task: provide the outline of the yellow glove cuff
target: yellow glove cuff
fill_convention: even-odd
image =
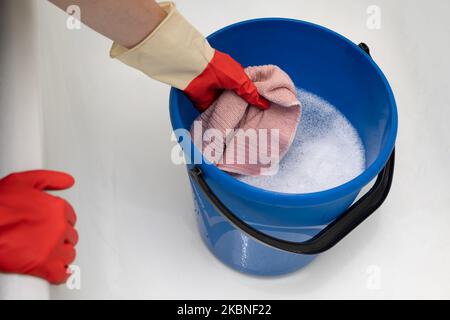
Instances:
[[[153,79],[166,83],[182,90],[184,90],[193,79],[203,72],[214,55],[214,50],[207,41],[177,10],[174,3],[170,2],[160,3],[161,8],[167,12],[167,16],[154,31],[135,47],[128,49],[116,43],[113,43],[110,53],[111,58],[116,58],[124,63],[137,69],[143,72]]]

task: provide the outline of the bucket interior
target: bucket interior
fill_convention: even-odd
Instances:
[[[325,28],[305,22],[283,19],[259,19],[236,24],[218,31],[208,38],[213,47],[229,54],[244,66],[271,64],[277,65],[288,73],[297,87],[313,93],[335,106],[351,123],[357,131],[365,147],[366,168],[378,162],[373,176],[379,172],[386,162],[394,145],[397,121],[395,102],[389,85],[377,66],[367,54],[345,38]],[[181,91],[172,91],[171,112],[174,129],[183,128],[189,130],[198,113],[191,103]]]

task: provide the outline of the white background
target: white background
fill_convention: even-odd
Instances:
[[[381,209],[337,246],[297,273],[277,278],[256,278],[240,274],[224,266],[210,254],[201,241],[196,228],[187,176],[183,167],[172,165],[169,154],[173,146],[168,111],[168,87],[152,80],[108,57],[110,41],[84,27],[80,30],[67,30],[65,15],[45,1],[18,0],[26,4],[28,15],[15,4],[13,10],[15,24],[23,23],[32,26],[20,32],[10,25],[8,42],[2,38],[0,129],[0,168],[2,175],[12,170],[31,169],[43,162],[46,168],[69,171],[77,178],[77,186],[63,194],[78,211],[80,240],[76,263],[81,269],[81,290],[68,290],[65,286],[51,288],[52,298],[242,298],[247,299],[356,298],[450,298],[450,213],[449,192],[450,170],[450,99],[449,88],[450,24],[448,20],[449,0],[408,0],[386,1],[347,0],[283,1],[256,0],[236,1],[177,0],[179,10],[206,35],[228,24],[250,18],[274,16],[296,18],[321,24],[344,35],[356,43],[363,41],[369,44],[374,58],[386,74],[396,95],[400,119],[395,180],[390,196]],[[368,6],[373,4],[381,8],[382,30],[369,30],[366,25]]]

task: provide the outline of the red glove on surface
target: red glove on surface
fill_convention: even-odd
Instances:
[[[170,2],[160,3],[161,8],[168,13],[166,17],[150,35],[135,47],[128,49],[115,42],[110,52],[111,56],[143,72],[154,79],[168,84],[185,92],[199,110],[203,111],[210,106],[223,90],[233,90],[250,104],[264,110],[269,108],[269,102],[260,95],[255,86],[244,71],[243,67],[230,56],[212,48],[204,36],[189,23],[176,9],[174,4]]]
[[[62,199],[44,192],[46,190],[61,190],[69,188],[74,185],[74,179],[68,174],[53,171],[39,170],[12,174],[0,180],[0,272],[25,274],[40,277],[54,284],[60,284],[65,282],[69,275],[67,267],[75,258],[75,246],[78,240],[78,235],[74,228],[76,217],[73,209],[69,203]]]

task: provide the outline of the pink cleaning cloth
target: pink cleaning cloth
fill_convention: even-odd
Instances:
[[[203,154],[205,158],[224,171],[237,174],[255,176],[275,173],[281,160],[287,152],[293,141],[300,118],[301,108],[296,89],[291,79],[285,72],[275,65],[266,65],[245,68],[246,72],[262,96],[271,102],[270,108],[264,111],[248,103],[232,91],[224,91],[214,103],[194,121],[191,130],[191,135],[196,146]]]

